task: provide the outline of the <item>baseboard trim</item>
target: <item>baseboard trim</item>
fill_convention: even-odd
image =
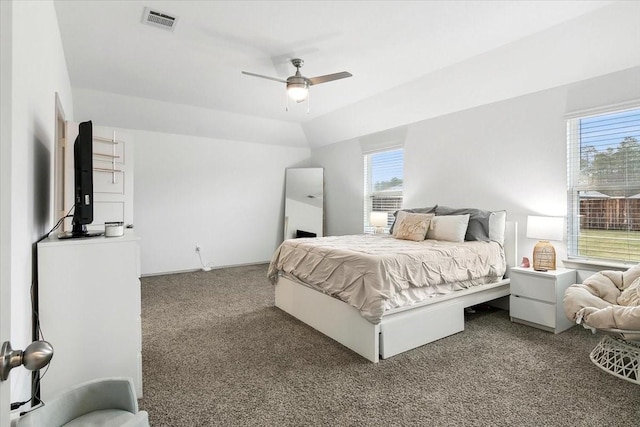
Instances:
[[[196,269],[179,270],[175,270],[171,271],[150,273],[141,274],[140,278],[166,275],[179,274],[184,273],[188,273],[202,271],[202,268],[194,268]],[[227,268],[240,267],[267,264],[271,261],[268,260],[266,261],[261,261],[248,263],[225,265],[211,267],[211,271]]]

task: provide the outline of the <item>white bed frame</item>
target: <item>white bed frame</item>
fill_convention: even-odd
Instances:
[[[496,283],[478,286],[448,294],[436,296],[418,304],[385,312],[379,324],[373,324],[361,316],[358,310],[339,300],[309,287],[281,276],[275,287],[275,306],[291,315],[371,361],[377,363],[381,357],[384,359],[464,330],[464,308],[510,295],[510,282],[508,278]],[[504,245],[508,268],[517,265],[517,222],[507,222]]]

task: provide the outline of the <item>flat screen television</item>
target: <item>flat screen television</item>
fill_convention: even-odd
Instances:
[[[79,132],[74,143],[74,212],[72,222],[72,231],[61,236],[63,238],[88,237],[101,235],[104,233],[98,232],[88,232],[86,226],[93,222],[93,132],[91,120],[79,124]]]

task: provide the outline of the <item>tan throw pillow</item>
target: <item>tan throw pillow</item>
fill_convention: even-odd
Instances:
[[[640,306],[640,277],[632,282],[620,295],[617,299],[617,304],[625,306]]]
[[[421,241],[425,239],[429,225],[434,214],[422,214],[410,213],[402,211],[399,211],[397,216],[393,234],[394,237],[400,239],[416,241]]]

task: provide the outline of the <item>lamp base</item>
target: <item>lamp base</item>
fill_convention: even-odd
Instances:
[[[549,241],[545,240],[540,240],[535,246],[533,250],[533,269],[537,271],[541,271],[556,270],[556,256],[555,249]]]

